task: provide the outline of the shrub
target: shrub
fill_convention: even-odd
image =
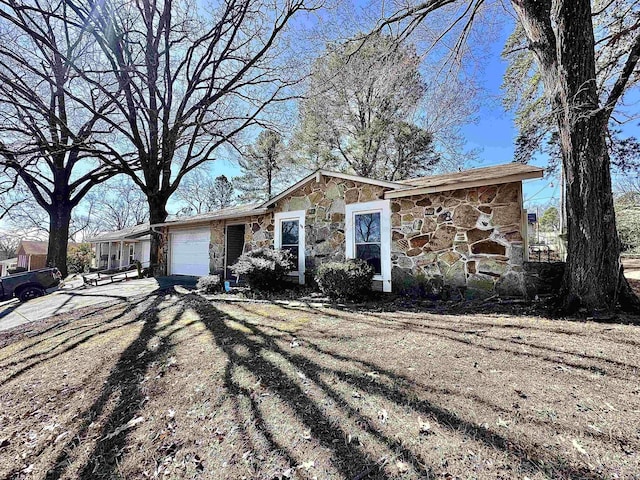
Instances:
[[[240,256],[236,264],[230,267],[234,274],[238,276],[242,276],[252,290],[265,291],[274,291],[282,288],[287,274],[292,271],[295,267],[292,254],[288,251],[284,250],[275,250],[266,248],[262,248],[251,251]]]
[[[403,270],[401,274],[394,271],[393,279],[394,291],[404,296],[416,299],[422,298],[435,299],[441,298],[444,290],[444,283],[441,276],[427,276],[423,273],[419,272],[414,274]]]
[[[365,261],[357,259],[340,262],[330,262],[320,265],[317,269],[315,279],[321,291],[326,295],[332,298],[339,298],[356,299],[361,297],[371,290],[371,284],[374,274],[374,269]]]
[[[69,247],[67,257],[67,268],[70,273],[82,273],[87,272],[91,264],[91,261],[94,255],[90,243],[81,243],[81,244]]]
[[[196,288],[205,292],[206,293],[215,293],[221,289],[221,279],[219,275],[208,275],[199,278],[196,285]]]

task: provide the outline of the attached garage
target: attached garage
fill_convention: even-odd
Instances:
[[[174,275],[186,275],[203,276],[209,274],[209,256],[210,230],[207,226],[199,229],[182,230],[170,232],[169,259],[169,274]]]

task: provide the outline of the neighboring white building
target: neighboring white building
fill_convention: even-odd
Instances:
[[[140,262],[143,268],[148,267],[150,258],[150,228],[148,223],[144,223],[122,230],[102,233],[88,240],[92,247],[94,254],[94,258],[92,262],[92,267],[100,269],[113,269],[126,268],[138,261]]]
[[[8,270],[17,268],[18,259],[16,256],[16,258],[12,258],[0,261],[0,277],[3,277],[9,275]]]

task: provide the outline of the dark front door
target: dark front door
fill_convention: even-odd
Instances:
[[[235,264],[238,259],[243,252],[244,246],[245,224],[240,225],[230,225],[226,227],[226,279],[234,280],[236,279],[229,267]]]

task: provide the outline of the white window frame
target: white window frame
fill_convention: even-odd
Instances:
[[[275,213],[274,218],[275,227],[274,230],[274,247],[277,249],[281,249],[282,245],[282,222],[285,221],[297,220],[299,227],[298,260],[298,267],[297,271],[290,272],[289,276],[297,276],[300,285],[305,283],[305,210],[296,210],[298,211],[281,212]]]
[[[392,292],[391,275],[391,213],[389,200],[378,200],[369,202],[348,204],[345,208],[346,217],[345,228],[345,246],[346,250],[345,255],[347,259],[351,259],[356,258],[355,237],[355,214],[380,213],[381,255],[381,274],[376,274],[373,279],[382,282],[384,292]]]
[[[132,243],[127,246],[129,247],[128,250],[129,250],[128,255],[129,263],[130,265],[134,263],[135,261],[135,248],[136,244],[134,243]]]

